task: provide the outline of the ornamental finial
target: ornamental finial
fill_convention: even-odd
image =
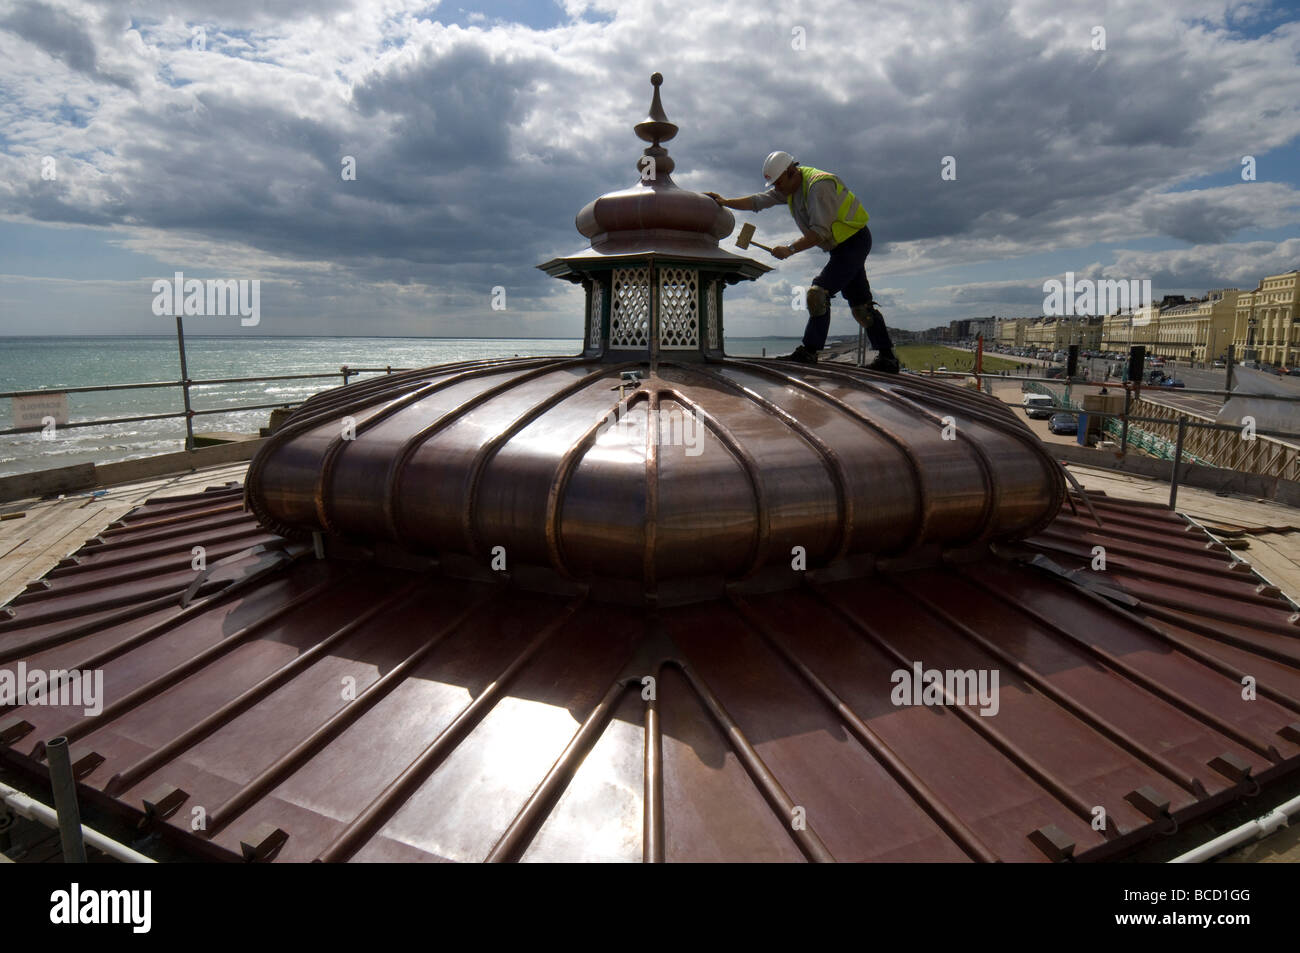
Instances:
[[[654,89],[652,101],[647,118],[634,127],[638,137],[657,146],[660,142],[671,140],[677,133],[678,127],[668,120],[661,102],[660,90],[663,80],[662,74],[655,72],[651,77],[651,82]]]

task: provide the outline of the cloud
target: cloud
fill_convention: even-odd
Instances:
[[[1300,268],[1300,237],[1277,242],[1257,241],[1198,246],[1194,248],[1159,251],[1118,250],[1115,262],[1103,269],[1109,277],[1126,276],[1149,277],[1155,286],[1170,289],[1194,288],[1203,290],[1223,286],[1234,286],[1244,290],[1253,290],[1265,275],[1285,273]]]
[[[1005,282],[999,281],[950,286],[940,286],[934,290],[941,292],[948,291],[951,303],[969,305],[996,304],[1000,305],[1015,304],[1037,307],[1041,307],[1043,300],[1042,282]]]
[[[0,17],[0,28],[16,35],[76,71],[101,82],[111,83],[133,91],[137,89],[130,77],[105,72],[99,68],[95,45],[89,33],[81,27],[80,22],[66,11],[38,2],[28,2]]]
[[[1107,50],[1089,47],[1095,18],[1046,0],[884,6],[867,18],[852,0],[803,5],[745,2],[628,4],[567,2],[553,28],[535,29],[493,17],[450,26],[437,8],[412,0],[259,3],[143,5],[70,1],[13,6],[0,13],[0,77],[10,95],[0,102],[0,215],[12,221],[83,226],[169,269],[223,268],[305,289],[303,334],[399,287],[428,299],[424,312],[395,309],[372,319],[395,334],[428,332],[427,313],[452,327],[481,327],[484,295],[499,284],[551,333],[571,333],[578,321],[568,294],[533,265],[583,247],[573,215],[596,195],[634,183],[641,144],[630,131],[649,105],[649,73],[664,72],[664,106],[682,131],[669,144],[681,186],[739,195],[759,190],[761,157],[776,147],[845,178],[870,211],[875,244],[868,268],[877,286],[886,278],[919,321],[924,309],[1027,305],[1025,283],[997,280],[1017,258],[1082,249],[1077,268],[1147,268],[1172,280],[1246,281],[1247,257],[1231,241],[1246,229],[1295,229],[1300,213],[1294,169],[1276,180],[1188,189],[1187,184],[1237,168],[1241,153],[1264,155],[1300,137],[1300,29],[1268,6],[1213,3],[1106,9]],[[806,285],[820,263],[815,253],[796,256],[759,284],[728,290],[728,328],[750,334],[790,326],[788,285]],[[753,219],[772,240],[795,237],[788,215],[778,208]],[[1186,255],[1118,251],[1151,239],[1191,243]],[[1254,253],[1255,279],[1285,254],[1264,242]],[[921,275],[976,268],[974,282],[943,275],[928,290]],[[47,154],[58,160],[58,180],[42,180],[37,163]],[[939,176],[946,155],[956,160],[956,180]],[[356,161],[355,181],[340,176],[345,155]],[[190,44],[201,25],[207,48]]]
[[[1254,290],[1263,275],[1284,273],[1300,267],[1300,237],[1277,242],[1262,241],[1200,245],[1190,248],[1156,251],[1117,249],[1114,263],[1104,264],[1094,262],[1075,271],[1075,279],[1151,280],[1153,287],[1167,293],[1200,293],[1217,287],[1235,287],[1243,291]],[[989,281],[936,286],[933,290],[952,303],[974,307],[996,305],[1006,311],[1020,305],[1040,309],[1044,300],[1043,283],[1049,280],[1064,281],[1063,274],[1047,274],[1019,281]]]

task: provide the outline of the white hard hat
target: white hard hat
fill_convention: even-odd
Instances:
[[[774,151],[768,155],[763,164],[763,175],[766,182],[772,183],[796,161],[787,151]]]

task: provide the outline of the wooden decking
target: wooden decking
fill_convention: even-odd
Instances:
[[[54,500],[26,501],[0,506],[0,607],[115,520],[150,498],[201,492],[206,487],[241,481],[249,464],[241,462],[167,477],[161,477],[92,492],[69,495]]]

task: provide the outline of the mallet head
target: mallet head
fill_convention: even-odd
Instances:
[[[752,223],[745,223],[736,238],[735,243],[737,248],[743,250],[748,248],[756,230],[756,226]]]

